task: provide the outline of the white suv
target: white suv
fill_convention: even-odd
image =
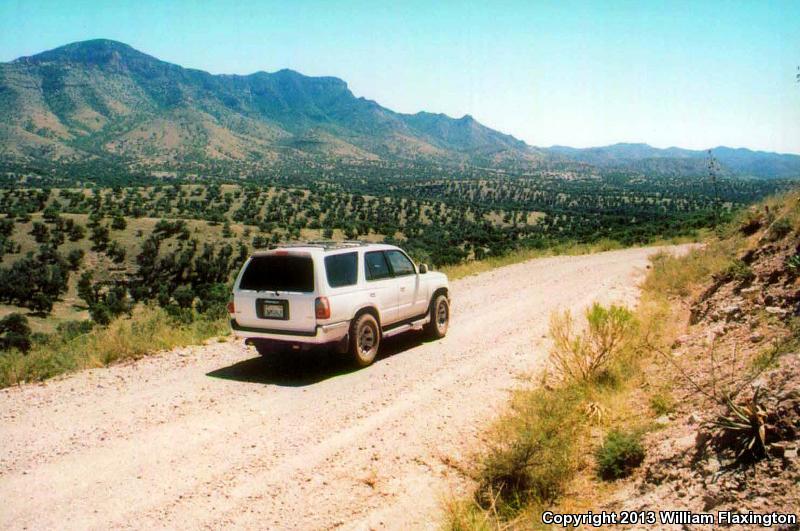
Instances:
[[[302,349],[323,345],[334,346],[341,352],[349,352],[359,366],[368,366],[375,359],[381,339],[407,331],[425,328],[433,338],[442,338],[447,332],[450,314],[448,281],[444,273],[428,272],[426,264],[415,265],[404,251],[391,245],[356,242],[295,244],[253,254],[243,266],[234,284],[233,301],[228,307],[235,336],[244,338],[262,354],[285,348]]]

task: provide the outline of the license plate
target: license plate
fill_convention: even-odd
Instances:
[[[261,310],[262,309],[261,313],[263,318],[276,319],[285,319],[286,313],[285,303],[281,301],[263,301]]]

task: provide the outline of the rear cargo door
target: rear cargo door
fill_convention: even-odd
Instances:
[[[272,330],[278,333],[282,331],[300,333],[313,333],[316,327],[315,308],[315,284],[314,263],[312,257],[306,253],[293,253],[285,251],[253,256],[245,266],[234,295],[234,301],[237,312],[236,319],[240,326]]]

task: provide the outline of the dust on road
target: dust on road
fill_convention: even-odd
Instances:
[[[463,491],[467,483],[455,467],[478,443],[482,430],[505,405],[509,391],[525,375],[533,374],[546,358],[548,318],[552,310],[579,309],[594,301],[634,303],[652,248],[638,248],[583,256],[542,258],[452,282],[452,321],[447,338],[430,342],[412,334],[385,341],[381,358],[368,369],[354,370],[338,358],[308,355],[295,359],[264,359],[238,341],[176,350],[108,368],[88,370],[42,384],[25,385],[0,391],[0,527],[4,529],[38,528],[218,528],[222,527],[311,529],[324,528],[436,528],[443,497]]]

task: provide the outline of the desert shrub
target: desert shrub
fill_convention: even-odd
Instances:
[[[191,308],[193,304],[195,296],[194,292],[191,286],[187,285],[181,285],[176,288],[172,295],[180,308]]]
[[[649,404],[653,412],[657,415],[664,415],[672,412],[675,408],[675,401],[671,395],[664,391],[659,391],[650,396],[649,400]]]
[[[636,324],[633,315],[626,307],[614,305],[606,308],[596,302],[586,312],[587,330],[583,333],[578,333],[573,319],[569,311],[551,316],[550,331],[554,344],[550,354],[550,359],[556,372],[565,380],[576,381],[585,381],[602,376],[620,350],[626,338]]]
[[[92,320],[96,323],[100,325],[108,325],[111,321],[113,317],[110,308],[105,304],[101,302],[94,304],[89,307],[89,313]]]
[[[123,230],[127,227],[127,223],[125,219],[122,215],[118,214],[112,219],[111,228],[114,230]]]
[[[52,310],[55,300],[53,296],[49,294],[41,292],[33,294],[27,306],[35,313],[41,315],[48,315]]]
[[[89,332],[93,329],[94,323],[89,320],[70,320],[58,324],[56,330],[58,334],[66,340],[70,340]]]
[[[638,435],[630,432],[625,432],[618,430],[613,430],[607,434],[601,447],[597,450],[595,457],[600,477],[607,480],[611,480],[625,477],[630,474],[632,470],[641,464],[645,456],[645,452]]]
[[[172,319],[177,323],[184,325],[192,324],[198,316],[197,312],[192,308],[184,308],[175,303],[171,303],[162,307],[170,317]]]
[[[86,234],[86,229],[82,225],[74,224],[68,229],[68,237],[70,241],[76,242],[84,238]]]
[[[91,249],[94,251],[105,251],[110,241],[110,232],[108,226],[98,225],[93,227],[90,235],[90,239],[93,243]]]
[[[226,306],[231,296],[231,290],[226,284],[218,283],[210,286],[199,295],[198,301],[196,306],[197,310],[208,318],[213,319],[220,319],[227,318],[228,315]]]
[[[85,254],[82,249],[72,249],[68,254],[66,258],[68,264],[71,271],[76,271],[79,269],[82,262]]]
[[[126,255],[126,251],[121,244],[117,241],[113,239],[108,245],[105,251],[107,256],[110,258],[113,263],[117,264],[121,264],[125,259]]]
[[[730,281],[736,281],[742,283],[750,282],[756,277],[750,266],[741,260],[736,259],[732,261],[718,276],[721,280]]]
[[[97,323],[103,325],[109,324],[113,318],[121,314],[130,312],[133,306],[128,294],[126,286],[122,284],[93,283],[93,274],[90,270],[81,275],[77,285],[78,296],[85,301],[92,319]]]
[[[561,495],[577,466],[576,452],[578,441],[577,432],[584,419],[582,412],[583,395],[577,386],[569,386],[553,390],[537,389],[518,393],[515,397],[513,414],[502,421],[497,439],[498,443],[482,461],[479,473],[479,485],[476,495],[478,504],[485,509],[493,508],[505,516],[510,516],[529,504],[542,504],[551,502]]]
[[[11,313],[0,320],[0,350],[5,350],[16,349],[23,352],[27,352],[30,348],[31,344],[31,330],[26,317],[19,313]]]

